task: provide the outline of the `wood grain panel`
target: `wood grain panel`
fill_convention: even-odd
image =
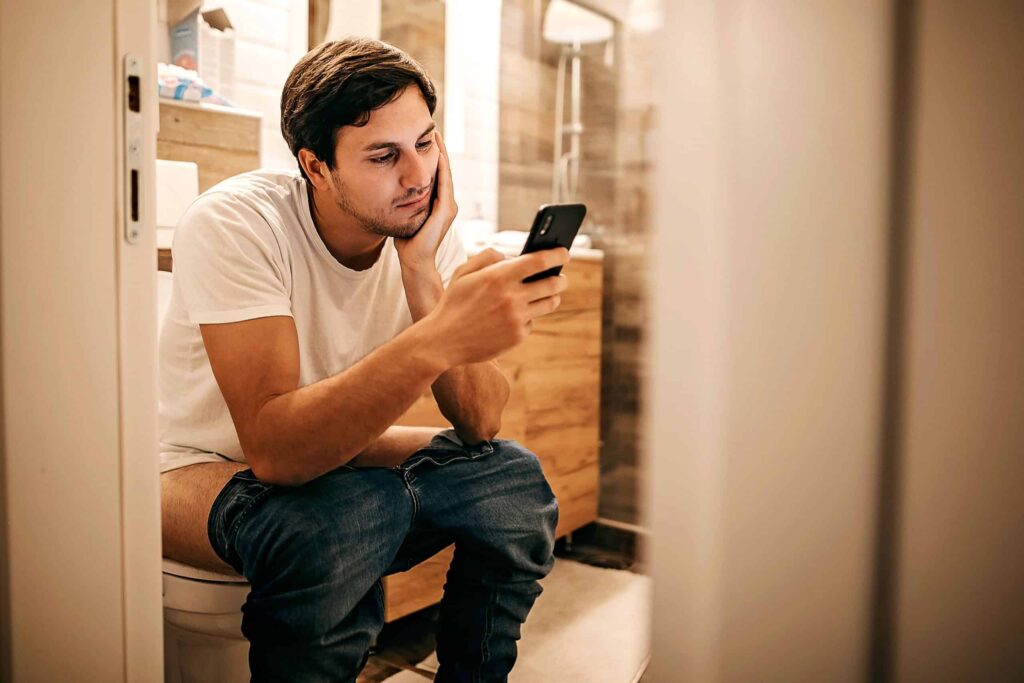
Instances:
[[[599,468],[590,466],[565,474],[548,476],[549,483],[559,503],[559,519],[555,536],[560,537],[593,521],[597,516],[599,481]]]
[[[603,280],[603,263],[595,261],[570,260],[563,270],[568,280],[568,288],[562,295],[562,300],[559,308],[559,312],[587,309],[600,309],[602,300]]]
[[[233,151],[247,151],[259,154],[261,117],[255,115],[224,110],[174,104],[161,102],[159,107],[160,125],[158,139],[172,142]]]
[[[158,138],[157,147],[157,155],[159,159],[196,162],[198,168],[199,193],[203,192],[219,182],[232,176],[259,168],[260,162],[259,153],[246,150],[234,150],[208,147],[166,140]]]
[[[601,312],[598,308],[588,310],[564,311],[560,310],[535,320],[533,331],[525,342],[507,353],[503,358],[531,368],[539,364],[557,364],[561,362],[583,358],[600,361],[601,348]]]
[[[585,466],[598,467],[599,460],[598,426],[593,424],[544,428],[540,427],[530,427],[525,445],[538,455],[547,473],[559,474],[569,472]]]
[[[447,571],[454,554],[454,546],[450,546],[405,572],[390,575],[383,578],[385,601],[385,621],[389,622],[417,611],[440,601]]]
[[[222,180],[260,167],[260,128],[261,118],[257,115],[218,108],[176,104],[161,101],[159,108],[160,124],[157,141],[157,157],[166,160],[195,162],[198,167],[199,192],[203,192]]]

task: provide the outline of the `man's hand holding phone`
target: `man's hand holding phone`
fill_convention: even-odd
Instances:
[[[437,307],[422,321],[430,326],[439,352],[449,366],[486,361],[494,358],[524,341],[532,329],[532,320],[557,310],[568,283],[566,276],[561,274],[530,282],[523,282],[529,276],[563,266],[569,261],[569,250],[559,247],[508,258],[494,249],[487,249],[474,256],[456,270]]]

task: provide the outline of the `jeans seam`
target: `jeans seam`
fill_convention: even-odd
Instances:
[[[241,573],[239,567],[232,560],[234,554],[231,548],[231,540],[237,532],[241,524],[253,510],[255,506],[272,492],[272,488],[261,484],[264,488],[253,496],[249,497],[249,502],[238,512],[237,516],[228,527],[224,528],[222,550],[217,547],[220,543],[219,534],[209,532],[216,530],[209,528],[216,526],[215,521],[221,514],[221,510],[230,498],[241,498],[240,494],[230,493],[227,489],[232,484],[241,480],[236,473],[215,500],[208,523],[208,532],[214,552],[228,564]]]
[[[489,445],[478,453],[471,453],[467,454],[465,450],[428,448],[421,449],[421,453],[427,450],[459,453],[459,455],[440,462],[429,455],[423,455],[412,462],[403,469],[410,471],[422,462],[429,461],[436,466],[443,467],[454,462],[467,461],[475,461],[494,452],[494,447]]]
[[[407,490],[408,490],[412,500],[412,507],[410,521],[410,530],[414,529],[419,510],[419,500],[411,483],[409,470],[402,470],[399,468],[401,472],[402,478]]]
[[[272,492],[272,488],[266,488],[251,498],[250,502],[240,511],[237,517],[232,523],[226,534],[226,541],[237,532],[240,525],[247,517],[253,509],[255,505]]]
[[[484,623],[484,631],[481,640],[481,651],[480,668],[483,669],[484,665],[490,660],[490,653],[488,644],[493,632],[494,616],[494,610],[497,600],[497,591],[489,588],[489,596],[484,611],[485,616]],[[477,676],[481,675],[479,671],[475,675]]]

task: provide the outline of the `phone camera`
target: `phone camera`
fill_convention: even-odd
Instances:
[[[553,214],[548,214],[545,218],[540,231],[539,230],[539,235],[543,236],[548,233],[552,224],[554,216]]]

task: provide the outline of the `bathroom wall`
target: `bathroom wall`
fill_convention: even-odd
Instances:
[[[639,387],[644,378],[643,353],[646,296],[645,279],[649,222],[648,178],[650,162],[649,137],[654,124],[653,41],[649,22],[652,3],[622,0],[582,3],[616,20],[616,37],[612,45],[583,45],[581,114],[584,131],[581,141],[582,162],[578,200],[588,205],[588,217],[583,230],[605,254],[601,432],[603,441],[600,517],[629,523],[640,523],[637,497],[638,455],[641,451]],[[553,163],[555,92],[559,47],[542,40],[542,21],[548,1],[508,0],[503,1],[500,73],[500,109],[499,222],[503,229],[527,229],[537,205],[552,201],[551,176]]]
[[[445,54],[445,139],[451,160],[457,200],[460,208],[457,222],[465,226],[467,221],[474,221],[477,234],[482,230],[504,228],[498,223],[499,95],[498,81],[501,27],[501,0],[446,0]]]
[[[661,49],[664,125],[659,127],[651,272],[659,286],[651,291],[650,343],[652,366],[648,432],[651,445],[646,503],[650,505],[653,599],[651,681],[830,681],[1000,680],[990,677],[876,678],[867,669],[870,623],[886,307],[887,234],[889,229],[892,7],[888,2],[696,0],[666,4],[667,28],[673,39]],[[936,594],[932,604],[942,604],[950,593]]]
[[[907,266],[902,408],[902,455],[893,562],[892,681],[1019,681],[1024,670],[1024,546],[1020,543],[1024,512],[1024,307],[1024,197],[1019,188],[1024,169],[1024,84],[1019,75],[1024,58],[1024,6],[1020,3],[960,3],[920,2],[913,18],[915,35],[907,189]]]
[[[438,99],[434,117],[443,133],[445,80],[445,3],[441,0],[381,0],[381,24],[380,39],[404,50],[414,57],[427,71],[435,87]]]
[[[262,116],[261,129],[261,165],[269,167],[295,168],[295,161],[280,132],[280,102],[281,90],[291,68],[307,50],[308,38],[308,0],[209,0],[202,5],[204,10],[220,7],[226,11],[235,31],[235,95],[232,101],[239,107],[259,112]],[[168,35],[167,0],[159,0],[158,48],[159,60],[169,62],[170,54]]]

